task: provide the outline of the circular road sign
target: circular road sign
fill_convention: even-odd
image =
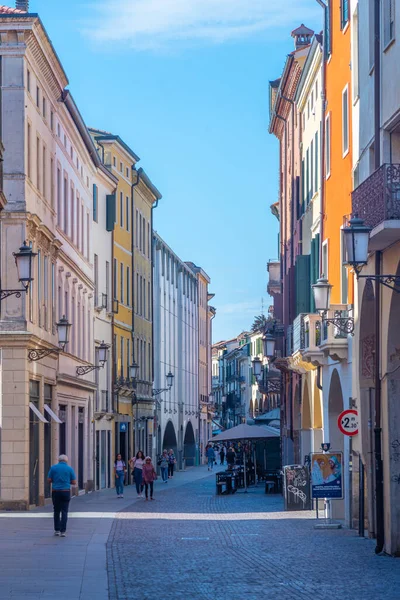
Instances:
[[[349,409],[344,411],[339,415],[338,420],[338,426],[340,431],[345,435],[349,436],[353,436],[358,434],[358,412],[353,409]]]

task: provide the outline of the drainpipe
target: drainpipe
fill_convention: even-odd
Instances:
[[[322,54],[321,85],[321,119],[320,142],[320,224],[319,228],[320,232],[319,247],[319,276],[321,277],[325,275],[322,271],[323,245],[325,208],[325,143],[326,133],[325,122],[326,100],[326,64],[327,58],[325,32],[325,30],[323,35]],[[324,12],[324,23],[327,23],[327,11],[329,10],[329,6],[325,4],[324,0],[316,0],[322,8]]]
[[[375,426],[374,430],[375,448],[376,489],[376,536],[377,542],[375,552],[377,555],[384,549],[384,497],[383,468],[381,442],[382,433],[381,422],[381,391],[380,368],[380,341],[381,331],[380,314],[381,308],[380,289],[380,285],[377,281],[375,288]],[[378,277],[381,273],[381,252],[377,251],[375,255],[375,273]]]
[[[322,385],[321,370],[321,366],[318,366],[317,369],[317,376],[316,383],[317,387],[321,392],[323,389]]]

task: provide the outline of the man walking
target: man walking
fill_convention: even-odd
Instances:
[[[52,466],[48,474],[48,480],[52,485],[52,497],[54,513],[54,535],[58,536],[65,537],[69,506],[71,485],[76,485],[76,476],[74,470],[68,464],[68,457],[65,455],[59,455],[58,464]]]
[[[215,458],[215,453],[214,448],[210,445],[207,450],[206,454],[208,459],[208,471],[213,470],[213,466]]]

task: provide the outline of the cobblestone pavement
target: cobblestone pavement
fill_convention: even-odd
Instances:
[[[119,513],[113,523],[107,546],[107,557],[110,600],[255,600],[266,599],[327,600],[400,600],[400,559],[374,556],[374,541],[359,538],[353,530],[314,530],[314,513],[307,512],[289,513],[283,512],[282,499],[277,496],[266,496],[261,490],[227,496],[215,496],[215,475],[204,479],[158,493],[154,502],[138,501]]]

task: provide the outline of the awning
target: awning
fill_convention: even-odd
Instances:
[[[211,442],[220,441],[247,440],[253,440],[279,437],[280,433],[276,429],[265,426],[258,426],[256,425],[252,426],[245,424],[241,424],[226,430],[212,439]]]
[[[50,407],[49,405],[45,404],[44,403],[44,408],[45,410],[51,417],[56,423],[61,424],[62,422],[60,419],[54,412]]]
[[[48,423],[49,421],[46,420],[46,419],[40,412],[34,404],[35,403],[30,402],[29,405],[30,408],[39,419],[40,421],[44,423]]]

